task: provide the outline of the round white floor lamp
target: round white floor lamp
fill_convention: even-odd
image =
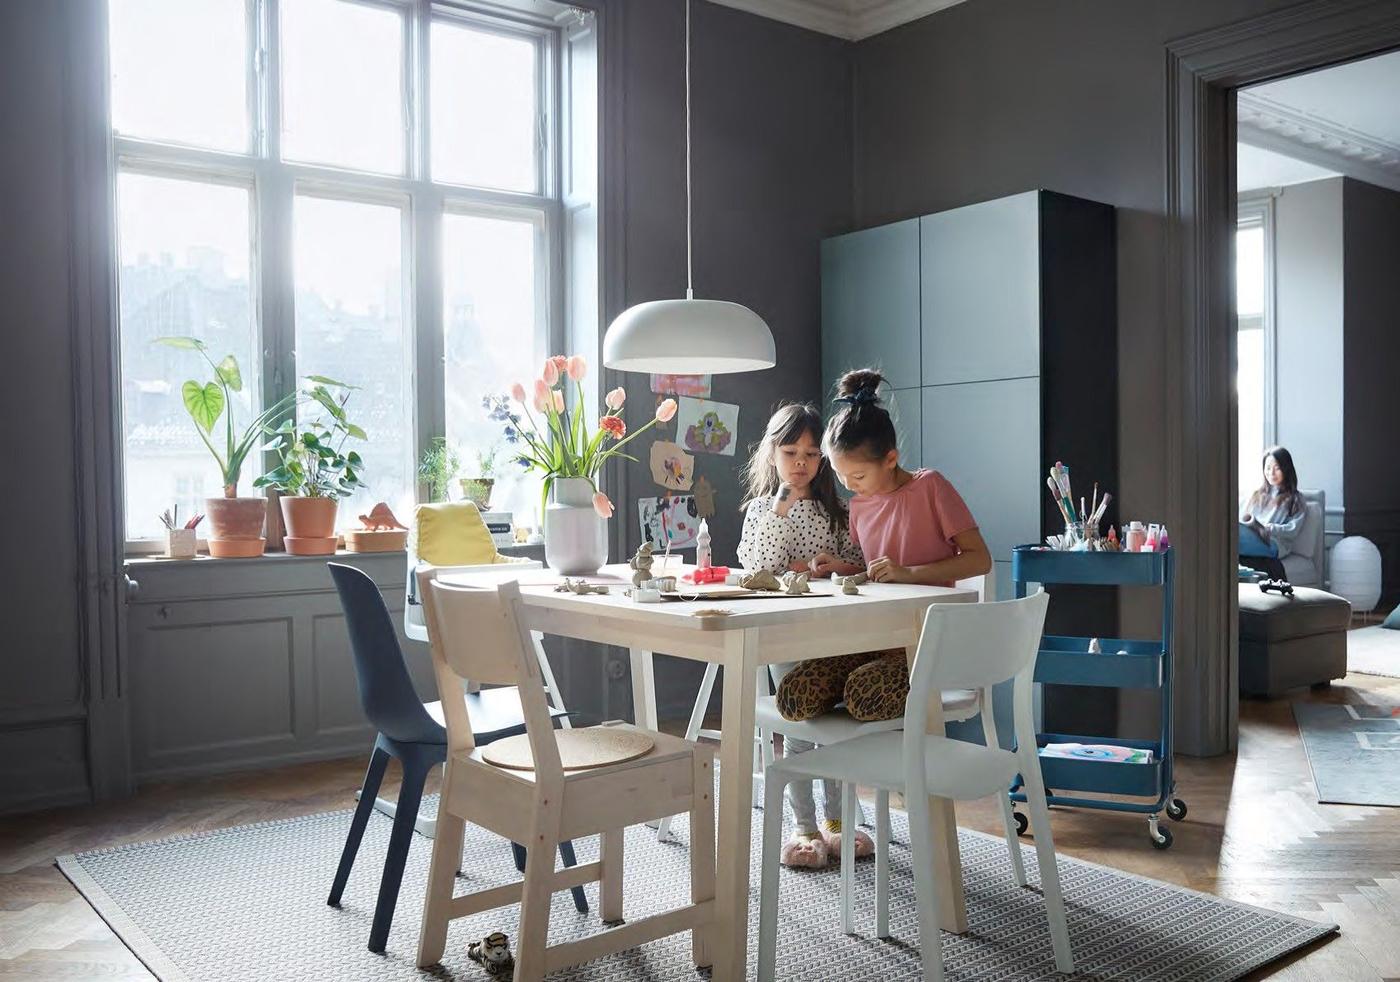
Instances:
[[[627,308],[610,324],[603,341],[603,365],[614,370],[663,374],[712,374],[742,372],[773,368],[777,361],[774,340],[766,322],[749,308],[727,301],[694,298],[692,268],[691,93],[690,68],[691,0],[685,0],[685,74],[686,298],[649,301]]]
[[[1372,611],[1379,601],[1382,590],[1382,560],[1378,547],[1367,538],[1360,536],[1347,536],[1334,546],[1330,557],[1331,591],[1349,601],[1354,612],[1365,613]]]

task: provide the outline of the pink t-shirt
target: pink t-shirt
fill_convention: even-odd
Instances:
[[[919,470],[906,485],[890,493],[854,496],[849,503],[850,533],[868,562],[885,556],[901,566],[925,565],[955,556],[958,551],[953,539],[956,535],[977,528],[977,523],[957,490],[937,471]]]

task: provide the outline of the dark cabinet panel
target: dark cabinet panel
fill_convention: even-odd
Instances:
[[[822,376],[829,389],[844,371],[874,365],[882,370],[894,388],[912,388],[920,385],[919,286],[919,222],[918,218],[832,238],[822,242]]]

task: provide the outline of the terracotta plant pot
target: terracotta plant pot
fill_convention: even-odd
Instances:
[[[206,513],[209,524],[208,544],[210,555],[219,558],[244,558],[262,556],[265,545],[264,526],[267,514],[267,501],[264,497],[206,498]]]
[[[281,496],[280,503],[287,534],[284,538],[284,546],[288,553],[298,555],[329,555],[335,553],[337,544],[335,528],[339,499],[319,497]]]

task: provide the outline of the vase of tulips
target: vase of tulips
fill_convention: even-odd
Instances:
[[[585,424],[583,382],[588,366],[582,355],[549,357],[529,392],[521,382],[512,386],[511,397],[519,410],[502,396],[490,407],[490,417],[504,425],[505,439],[516,453],[516,461],[522,468],[540,470],[545,476],[542,501],[546,561],[551,568],[563,575],[594,574],[607,560],[606,520],[613,515],[614,505],[597,485],[602,466],[614,456],[636,461],[621,448],[656,423],[670,420],[678,409],[674,399],[663,400],[651,420],[629,434],[622,413],[627,393],[620,387],[605,394],[605,410],[595,426]],[[563,389],[572,382],[576,395],[572,409],[567,407]]]

